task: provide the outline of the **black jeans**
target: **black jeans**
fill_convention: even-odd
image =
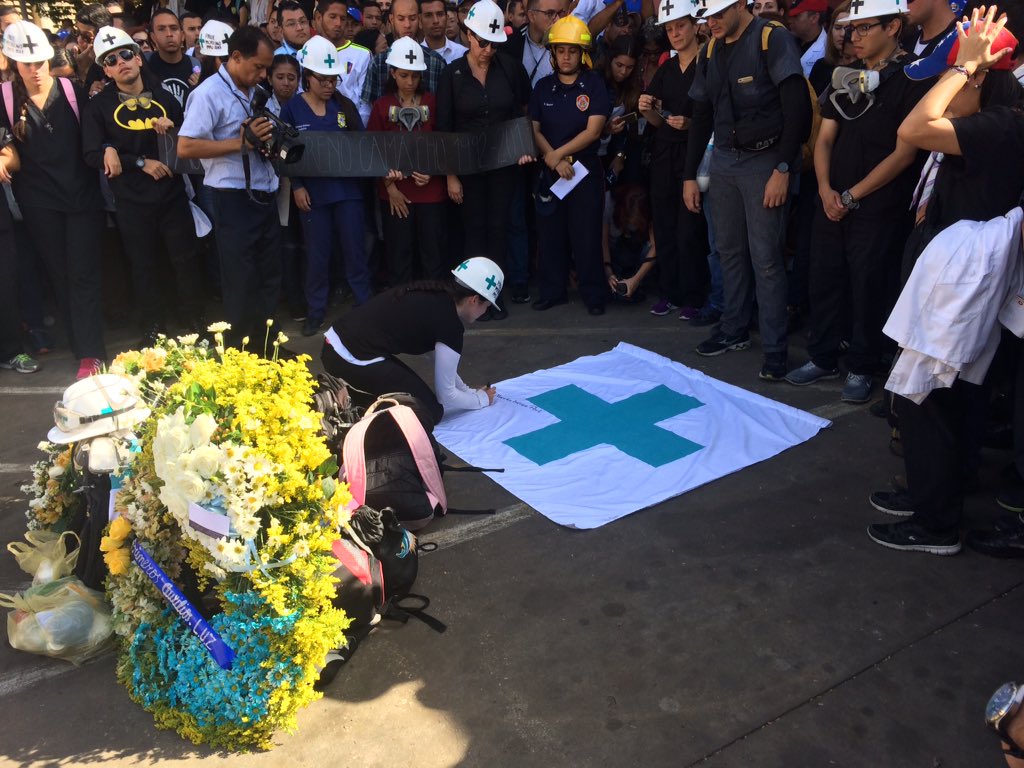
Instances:
[[[650,191],[657,264],[661,297],[680,307],[701,307],[705,302],[709,278],[708,259],[707,223],[703,213],[695,214],[689,211],[683,202],[682,193],[686,143],[663,148],[652,163]]]
[[[463,202],[460,208],[464,234],[464,257],[485,256],[491,259],[505,271],[507,224],[512,197],[515,192],[515,178],[517,167],[511,166],[477,174],[460,176],[463,187]]]
[[[262,205],[250,199],[245,190],[211,189],[211,204],[219,254],[225,319],[233,328],[227,336],[231,344],[237,345],[244,336],[249,336],[253,342],[263,339],[266,331],[265,321],[274,317],[280,295],[282,278],[281,230],[277,207],[272,196],[270,204]]]
[[[133,284],[142,327],[146,329],[166,322],[164,307],[166,292],[161,284],[165,265],[169,263],[173,271],[182,320],[190,327],[203,319],[202,283],[199,279],[198,242],[190,209],[186,197],[182,195],[169,203],[161,204],[138,204],[128,200],[117,199],[117,220],[125,250],[131,262]]]
[[[0,282],[0,361],[7,361],[22,351],[20,332],[20,319],[18,297],[18,288],[19,284],[17,252],[12,218],[5,200],[0,200],[0,266],[0,275],[4,275]]]
[[[898,272],[899,256],[905,243],[898,239],[904,219],[902,212],[877,214],[852,210],[839,223],[828,220],[819,201],[815,212],[809,278],[810,328],[809,355],[818,367],[831,369],[837,366],[840,343],[847,339],[851,344],[844,363],[852,374],[870,374],[876,373],[883,348],[882,328],[895,300],[893,278]]]
[[[71,349],[76,358],[106,359],[102,304],[102,261],[100,247],[106,220],[105,211],[97,210],[70,213],[41,208],[23,206],[22,211],[25,224],[34,248],[43,261],[55,293],[58,307],[66,326]]]
[[[434,280],[443,278],[447,271],[442,254],[446,252],[447,240],[445,203],[408,203],[408,218],[399,218],[391,213],[389,203],[385,200],[380,203],[390,285],[402,285],[418,278]]]
[[[419,400],[430,414],[435,425],[441,420],[444,411],[430,387],[408,366],[396,358],[389,356],[379,362],[363,366],[355,365],[342,358],[325,340],[322,350],[321,357],[324,368],[328,373],[341,379],[350,385],[350,394],[354,403],[364,409],[382,395],[397,392],[407,393]]]

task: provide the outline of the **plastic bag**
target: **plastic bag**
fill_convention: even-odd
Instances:
[[[714,137],[713,134],[706,148],[697,173],[697,180],[699,188],[702,193],[706,193],[710,186],[710,170],[714,145]]]
[[[31,575],[35,586],[61,579],[72,574],[78,557],[79,549],[79,538],[74,532],[68,531],[58,534],[54,532],[37,530],[24,533],[27,543],[19,542],[10,542],[6,548],[13,554],[22,570]],[[73,537],[77,545],[69,551],[64,537]]]
[[[12,647],[18,650],[66,660],[77,665],[107,649],[113,642],[113,630],[109,608],[104,602],[101,593],[88,589],[76,577],[67,577],[29,588],[25,592],[13,595],[0,594],[0,605],[15,609],[8,613],[7,623],[8,639]]]

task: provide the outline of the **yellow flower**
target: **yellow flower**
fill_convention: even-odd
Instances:
[[[128,537],[132,531],[131,524],[122,516],[115,519],[110,525],[109,532],[109,538],[122,541]]]
[[[128,566],[131,561],[131,556],[129,551],[124,548],[119,548],[108,551],[105,551],[104,560],[111,575],[117,576],[122,575],[127,572]]]

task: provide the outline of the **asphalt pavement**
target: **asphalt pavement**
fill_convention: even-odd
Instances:
[[[839,403],[840,380],[802,388],[759,382],[760,346],[706,360],[692,350],[707,334],[672,317],[652,318],[643,307],[612,306],[604,317],[591,318],[578,301],[541,313],[513,304],[509,321],[477,325],[468,332],[461,371],[466,382],[482,385],[610,349],[621,340],[652,350],[730,383],[831,419],[834,424],[805,445],[594,531],[571,530],[555,525],[483,476],[455,474],[445,478],[452,507],[498,509],[494,516],[443,518],[421,536],[439,547],[422,558],[416,590],[432,598],[431,612],[449,626],[443,635],[417,622],[383,628],[366,640],[320,700],[302,712],[297,734],[279,734],[274,751],[232,756],[195,746],[158,728],[115,682],[112,655],[78,667],[0,647],[0,765],[39,766],[217,765],[254,766],[565,768],[622,767],[797,768],[827,766],[978,768],[1003,765],[996,740],[983,726],[983,706],[998,684],[1024,676],[1024,569],[1020,562],[992,560],[967,550],[952,558],[889,551],[868,541],[864,527],[883,518],[866,500],[903,467],[888,449],[888,427],[864,407]],[[21,538],[27,501],[19,489],[50,425],[52,404],[73,378],[76,365],[65,350],[43,357],[44,371],[28,377],[0,371],[0,543]],[[1006,454],[984,451],[981,490],[968,500],[967,524],[985,526],[1001,514],[991,497]],[[0,554],[0,592],[27,586],[12,557]],[[303,339],[294,324],[285,324],[292,349],[318,356],[320,338]],[[131,346],[137,339],[124,330],[112,332],[111,352]],[[791,363],[804,362],[804,333],[791,339]],[[429,370],[429,360],[411,360],[420,371]]]

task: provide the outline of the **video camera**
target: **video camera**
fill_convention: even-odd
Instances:
[[[261,141],[252,130],[250,122],[246,124],[244,130],[245,140],[257,150],[261,156],[270,161],[277,171],[281,163],[291,164],[299,161],[304,154],[304,145],[301,141],[298,129],[282,120],[266,107],[271,93],[257,84],[250,103],[252,119],[265,118],[273,124],[273,132],[266,141]]]

